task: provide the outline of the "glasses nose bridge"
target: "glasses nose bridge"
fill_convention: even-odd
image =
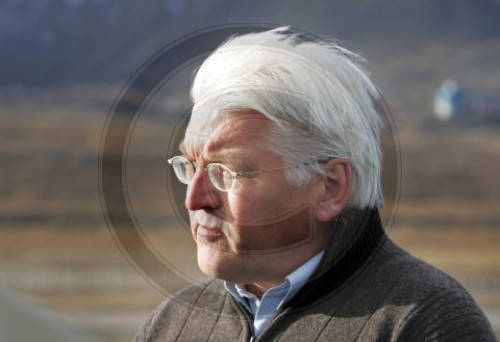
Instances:
[[[197,182],[198,172],[202,172],[205,174],[202,180],[203,187],[205,188],[205,191],[210,191],[206,186],[210,186],[219,191],[226,192],[230,191],[234,185],[234,180],[232,177],[232,185],[228,188],[222,185],[218,181],[213,179],[211,175],[209,170],[211,165],[214,167],[216,165],[221,166],[228,171],[231,176],[234,176],[232,171],[223,165],[218,163],[209,163],[203,167],[200,163],[196,161],[190,160],[184,157],[174,157],[167,162],[173,165],[175,173],[180,181],[185,184],[189,186],[193,186],[193,182]],[[183,162],[185,166],[183,167],[181,166],[182,162],[178,164],[174,162],[176,158]],[[187,164],[193,169],[191,173],[185,171],[188,169]]]
[[[233,172],[228,168],[222,164],[216,163],[208,163],[205,167],[201,168],[205,173],[206,179],[210,184],[214,188],[219,191],[224,192],[229,192],[234,187],[234,183]],[[229,187],[221,181],[217,179],[219,173],[223,172],[226,171],[231,175],[231,184]],[[209,171],[210,168],[218,168],[217,171],[212,170],[212,172]],[[222,169],[224,171],[219,171]]]
[[[210,164],[208,164],[205,166],[200,166],[200,164],[196,162],[191,162],[194,168],[193,178],[194,180],[194,178],[198,172],[200,172],[204,173],[205,177],[209,180],[208,170],[207,169]]]
[[[206,168],[200,167],[196,167],[187,185],[185,200],[185,205],[188,210],[199,210],[203,208],[218,208],[221,204],[221,200],[216,187],[212,183],[206,173]]]
[[[192,183],[195,179],[199,171],[202,175],[203,174],[204,179],[203,177],[202,183],[206,191],[207,184],[208,185],[218,190],[220,190],[211,180],[208,172],[208,168],[210,164],[208,164],[204,167],[195,162],[191,162],[194,168],[194,172],[192,177],[189,182]]]

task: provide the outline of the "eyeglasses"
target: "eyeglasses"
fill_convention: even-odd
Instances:
[[[232,190],[235,184],[236,179],[241,178],[250,178],[266,172],[282,170],[294,168],[295,167],[282,167],[257,171],[239,172],[234,172],[226,166],[220,163],[210,163],[204,168],[202,168],[206,173],[211,184],[217,189],[224,192],[228,192]],[[188,184],[192,181],[197,170],[197,169],[194,163],[188,159],[182,156],[176,156],[168,160],[168,163],[171,164],[178,179],[181,183]]]

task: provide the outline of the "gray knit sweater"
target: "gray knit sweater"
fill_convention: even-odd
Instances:
[[[256,341],[497,341],[490,325],[480,309],[465,289],[452,278],[410,255],[391,242],[382,229],[377,210],[365,211],[354,210],[344,214],[335,224],[331,243],[315,273],[301,290],[277,315]],[[206,283],[190,287],[176,294],[161,304],[144,324],[134,341],[250,341],[252,334],[251,316],[225,291],[222,280],[212,280]]]

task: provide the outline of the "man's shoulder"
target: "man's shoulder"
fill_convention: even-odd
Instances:
[[[420,296],[426,296],[432,293],[446,291],[453,293],[463,293],[468,295],[468,291],[454,278],[448,274],[431,265],[425,261],[413,255],[389,241],[390,257],[386,259],[385,263],[381,265],[379,272],[392,275],[394,288],[402,292],[407,296],[411,295]]]
[[[211,307],[218,307],[220,302],[225,300],[227,293],[224,288],[223,282],[217,279],[210,279],[184,288],[168,296],[154,311],[152,316],[159,317],[168,315],[170,317],[178,316],[180,312],[187,314],[193,311],[213,311]]]
[[[143,325],[135,337],[135,341],[196,341],[200,339],[202,335],[211,334],[214,327],[223,323],[229,326],[238,325],[241,320],[241,313],[236,308],[233,302],[229,297],[225,289],[222,281],[215,279],[187,287],[171,295],[160,304],[153,312]],[[227,334],[227,331],[222,330],[217,334]],[[240,331],[241,327],[237,329],[230,329],[230,332],[235,331]],[[230,335],[230,339],[234,337]]]
[[[197,283],[191,285],[183,288],[169,296],[170,300],[174,300],[181,299],[189,302],[193,300],[197,300],[201,296],[225,296],[226,294],[223,281],[218,279],[207,279],[207,280]],[[168,298],[165,302],[169,302]]]
[[[457,336],[461,334],[465,337],[481,336],[486,341],[494,340],[491,327],[484,314],[469,292],[454,278],[424,261],[412,255],[391,243],[389,255],[374,274],[374,281],[382,282],[386,279],[392,279],[385,286],[384,291],[380,291],[378,295],[383,295],[382,303],[375,312],[373,317],[376,321],[378,314],[385,321],[389,315],[398,321],[397,325],[400,334],[410,340],[414,340],[416,336],[422,337],[437,336]]]
[[[459,299],[463,303],[469,303],[475,307],[477,306],[468,291],[453,277],[404,250],[388,239],[383,247],[379,250],[363,271],[365,275],[360,277],[364,280],[358,282],[359,286],[367,285],[372,293],[380,295],[384,294],[386,299],[400,306],[416,306],[424,304],[438,297],[442,299],[449,298]]]

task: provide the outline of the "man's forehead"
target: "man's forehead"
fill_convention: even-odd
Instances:
[[[211,147],[221,144],[230,139],[245,135],[246,136],[252,135],[256,136],[264,131],[270,121],[262,114],[253,110],[244,110],[232,110],[216,115],[202,115],[198,112],[194,112],[189,122],[185,135],[184,140],[181,144],[181,151],[185,152],[185,148],[194,148],[199,149],[210,143]]]

